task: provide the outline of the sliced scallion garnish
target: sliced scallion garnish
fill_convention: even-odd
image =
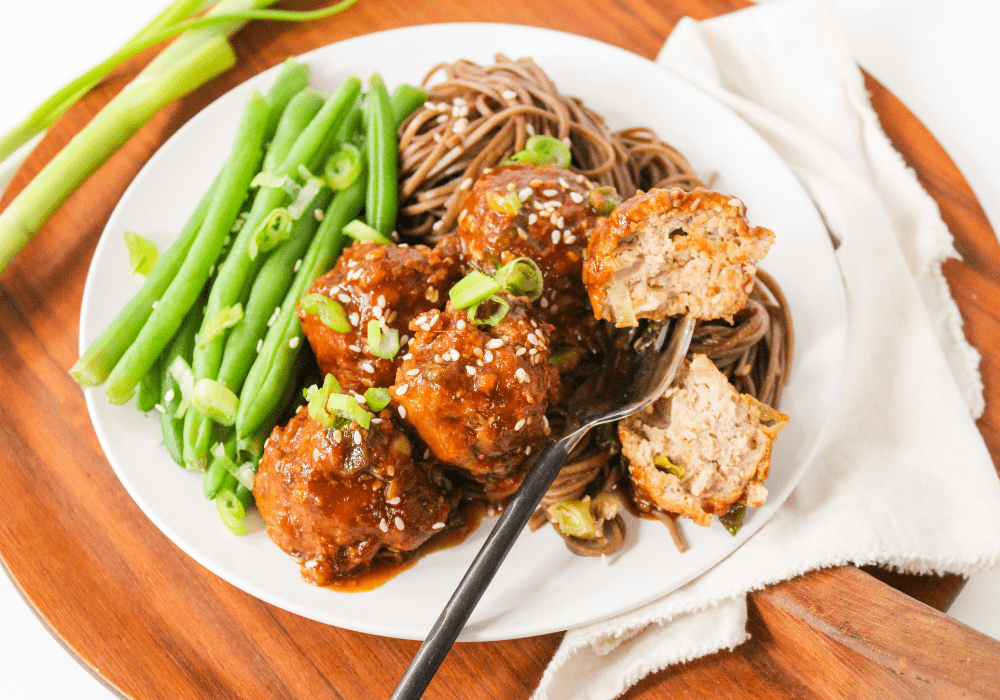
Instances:
[[[616,192],[610,187],[600,187],[589,190],[587,204],[591,208],[598,214],[606,215],[611,213],[619,203],[618,196]]]
[[[682,478],[687,471],[681,466],[672,462],[666,455],[659,455],[654,458],[654,466],[673,475],[678,478]]]
[[[194,374],[189,364],[182,357],[176,356],[168,370],[177,383],[181,394],[181,400],[174,414],[174,418],[179,419],[184,417],[187,409],[190,405],[194,389]]]
[[[232,490],[228,489],[224,489],[217,494],[215,499],[218,511],[223,522],[232,533],[239,536],[245,535],[247,531],[243,522],[245,515],[245,509],[243,505]]]
[[[259,172],[253,179],[250,184],[250,188],[260,187],[282,189],[291,199],[297,197],[302,187],[293,178],[288,175],[278,176],[268,172]]]
[[[509,303],[504,299],[498,295],[494,295],[483,302],[479,302],[468,308],[467,314],[471,322],[477,325],[487,325],[491,326],[495,325],[506,316],[510,309]],[[484,303],[494,303],[500,307],[484,318],[477,318],[478,308]]]
[[[238,303],[231,307],[227,306],[222,308],[210,319],[205,324],[202,334],[201,343],[205,344],[210,342],[222,332],[238,323],[243,317],[242,305]]]
[[[191,400],[192,405],[219,424],[228,426],[234,424],[239,401],[235,393],[222,384],[212,379],[202,378],[195,385]]]
[[[300,301],[299,304],[302,311],[316,315],[324,325],[339,333],[348,333],[353,329],[341,304],[325,295],[317,293],[306,294]]]
[[[324,173],[328,184],[332,190],[337,191],[344,190],[356,181],[362,170],[362,159],[360,150],[354,145],[349,143],[344,143],[328,159],[325,165]]]
[[[292,226],[292,218],[287,208],[280,207],[273,210],[257,228],[254,232],[248,247],[248,255],[251,260],[255,259],[259,252],[265,252],[273,248],[290,237]]]
[[[327,400],[327,408],[330,412],[338,415],[348,423],[357,422],[362,428],[367,429],[370,427],[371,419],[371,414],[360,406],[357,401],[353,396],[342,394],[331,394]]]
[[[319,178],[310,176],[292,203],[288,205],[287,210],[292,220],[298,220],[305,213],[309,206],[325,185],[325,181]]]
[[[343,232],[356,240],[363,241],[372,242],[383,245],[395,245],[392,241],[383,235],[378,231],[359,220],[353,220],[343,228]]]
[[[383,410],[391,401],[391,396],[390,391],[386,388],[371,387],[364,392],[364,397],[369,408],[376,412]]]
[[[332,374],[326,374],[322,388],[313,385],[304,391],[304,396],[307,401],[307,408],[309,415],[321,425],[327,428],[331,427],[333,423],[333,417],[327,409],[327,402],[331,394],[340,393],[340,384]]]
[[[525,257],[519,257],[500,268],[494,276],[495,281],[499,284],[509,293],[515,296],[526,296],[533,302],[540,297],[543,289],[543,276],[539,267],[532,259]]]
[[[379,321],[375,319],[371,319],[368,323],[367,328],[367,337],[369,348],[373,354],[382,359],[392,359],[400,349],[399,334],[398,330],[386,327],[382,327]]]
[[[132,231],[126,231],[123,236],[128,249],[131,271],[146,276],[151,273],[159,258],[159,252],[155,244],[150,240]]]
[[[525,149],[512,155],[505,163],[526,163],[536,165],[554,164],[561,168],[568,168],[571,163],[571,152],[569,147],[559,139],[545,135],[533,135],[525,142]]]
[[[563,501],[549,506],[547,510],[550,518],[563,534],[584,539],[596,539],[598,535],[595,521],[591,512],[589,501]]]
[[[449,295],[453,308],[458,309],[468,308],[485,300],[502,290],[502,285],[484,273],[474,270],[453,286],[449,292]]]
[[[517,193],[512,191],[504,192],[490,191],[486,196],[487,202],[490,208],[495,212],[512,216],[517,214],[521,210],[522,203]]]

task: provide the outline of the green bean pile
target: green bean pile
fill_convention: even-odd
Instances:
[[[112,404],[125,404],[135,396],[138,410],[159,412],[164,445],[178,465],[203,474],[203,495],[215,501],[223,521],[234,534],[245,534],[243,518],[252,501],[252,479],[263,452],[263,443],[295,392],[295,366],[304,340],[295,305],[317,278],[332,267],[344,245],[345,227],[364,212],[366,224],[387,239],[395,228],[397,207],[397,128],[426,98],[424,90],[403,84],[390,95],[379,74],[372,74],[366,93],[359,78],[349,76],[329,97],[310,88],[308,67],[289,60],[265,96],[256,90],[247,101],[228,159],[171,247],[163,254],[136,295],[76,362],[70,373],[84,389],[104,384],[107,397]]]

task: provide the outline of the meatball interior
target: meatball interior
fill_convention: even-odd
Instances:
[[[351,325],[351,332],[341,333],[324,325],[318,316],[299,309],[299,318],[322,371],[334,375],[345,389],[361,393],[371,387],[386,387],[393,383],[399,356],[387,359],[376,356],[368,345],[368,323],[373,319],[399,332],[402,346],[410,320],[427,311],[443,307],[449,288],[462,277],[457,247],[445,245],[432,249],[422,245],[383,246],[370,242],[357,242],[343,253],[332,270],[316,280],[308,292],[326,295],[342,305]]]
[[[500,167],[482,175],[466,197],[459,215],[458,236],[463,245],[463,260],[488,275],[517,257],[527,257],[537,263],[543,274],[544,288],[541,298],[536,302],[541,318],[556,327],[554,341],[582,345],[591,334],[594,323],[582,277],[583,259],[591,231],[602,219],[591,205],[591,190],[596,186],[580,174],[551,165],[541,166],[521,164]],[[499,210],[495,199],[515,194],[520,205],[516,212]]]
[[[414,335],[400,365],[392,393],[405,418],[441,462],[461,468],[479,482],[489,484],[491,496],[499,498],[516,489],[521,479],[503,479],[517,473],[547,432],[547,394],[560,379],[549,363],[549,335],[551,327],[537,320],[527,299],[507,296],[510,311],[494,326],[478,326],[470,321],[466,310],[455,310],[449,302],[444,312],[431,311],[415,319],[411,325]]]
[[[430,466],[414,463],[412,443],[404,431],[394,424],[391,411],[383,411],[366,431],[355,422],[343,430],[324,428],[302,407],[284,428],[276,427],[269,439],[255,480],[254,495],[271,539],[300,564],[302,577],[319,586],[368,566],[378,557],[399,562],[446,525],[450,507],[442,475]]]

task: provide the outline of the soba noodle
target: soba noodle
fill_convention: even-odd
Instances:
[[[436,242],[456,229],[463,196],[482,173],[523,148],[530,135],[541,134],[557,137],[570,146],[573,169],[626,197],[640,189],[679,187],[688,191],[705,185],[682,155],[648,128],[636,127],[611,132],[600,115],[584,105],[579,99],[562,95],[543,71],[529,58],[513,60],[499,54],[494,65],[482,66],[466,61],[437,65],[425,78],[429,99],[400,128],[400,209],[397,231],[404,239]],[[745,308],[738,313],[732,324],[717,320],[699,325],[690,352],[707,354],[740,392],[777,409],[792,359],[793,335],[789,308],[778,284],[765,272],[758,269],[755,287]],[[593,433],[569,458],[530,522],[533,530],[548,521],[547,506],[567,500],[580,500],[611,492],[630,499],[629,490],[621,488],[626,472],[615,435]],[[624,539],[625,521],[618,515],[603,523],[603,535],[590,541],[568,536],[555,528],[576,554],[595,556],[614,552]],[[645,505],[648,515],[665,522],[680,552],[687,547],[674,515]],[[568,423],[565,411],[555,406],[549,414],[555,434]]]

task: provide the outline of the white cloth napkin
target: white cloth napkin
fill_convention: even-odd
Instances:
[[[698,23],[686,18],[677,25],[657,60],[735,110],[775,148],[805,186],[840,245],[836,253],[847,292],[849,335],[844,386],[819,456],[785,504],[753,538],[708,573],[663,598],[625,615],[568,632],[543,676],[535,700],[612,699],[648,673],[746,641],[746,593],[815,569],[834,565],[879,563],[909,572],[971,572],[995,568],[1000,560],[1000,481],[972,418],[984,409],[977,353],[964,339],[959,316],[939,267],[945,258],[957,256],[937,208],[888,141],[869,102],[862,78],[829,6],[814,0],[793,0],[752,8]]]

